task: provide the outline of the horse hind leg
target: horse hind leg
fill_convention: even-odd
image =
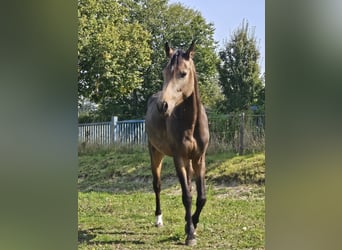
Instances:
[[[158,151],[149,143],[148,148],[149,146],[149,150],[151,162],[151,167],[153,178],[153,189],[155,193],[156,210],[155,211],[156,221],[154,226],[159,227],[163,226],[162,213],[160,203],[161,180],[161,176],[162,160],[164,156],[164,155]]]

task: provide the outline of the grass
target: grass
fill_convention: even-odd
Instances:
[[[182,204],[180,187],[176,178],[172,159],[165,157],[162,173],[162,185],[161,202],[163,213],[164,227],[160,228],[154,227],[154,194],[152,190],[152,180],[149,165],[149,157],[146,151],[131,153],[123,152],[100,151],[79,155],[79,206],[78,210],[79,228],[79,249],[184,249],[184,209]],[[265,210],[264,203],[265,159],[263,154],[240,156],[224,153],[207,155],[207,203],[202,212],[197,230],[197,242],[196,249],[264,249],[264,218]]]
[[[230,185],[239,184],[265,184],[265,154],[253,154],[242,156],[227,157],[226,153],[217,155],[217,154],[212,157],[208,156],[207,171],[207,179],[215,182],[225,184],[229,183]]]

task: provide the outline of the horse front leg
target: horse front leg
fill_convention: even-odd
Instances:
[[[153,178],[153,189],[155,193],[156,210],[155,211],[156,221],[154,226],[159,227],[163,226],[162,213],[160,203],[161,180],[161,176],[162,160],[164,156],[164,155],[158,151],[149,143],[148,148],[149,146],[149,150],[151,161],[151,167]]]
[[[192,221],[191,209],[192,205],[192,200],[191,189],[189,185],[188,170],[187,171],[188,161],[178,157],[174,157],[174,161],[178,177],[181,185],[182,193],[182,200],[185,210],[185,219],[186,223],[185,228],[185,232],[187,235],[185,243],[187,245],[195,245],[196,243],[195,233],[195,229],[194,225]]]
[[[193,172],[191,160],[187,160],[186,163],[187,178],[189,191],[192,192],[192,180]]]
[[[206,202],[205,178],[205,170],[206,172],[205,163],[205,155],[203,155],[203,156],[199,158],[199,160],[194,161],[194,170],[196,181],[197,196],[196,203],[196,209],[192,217],[195,229],[196,229],[197,225],[199,221],[200,214]]]

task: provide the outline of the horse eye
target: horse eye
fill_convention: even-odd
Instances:
[[[184,78],[185,77],[187,73],[185,72],[180,72],[180,75],[179,73],[180,78]]]

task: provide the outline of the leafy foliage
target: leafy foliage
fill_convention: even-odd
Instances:
[[[208,24],[198,11],[187,8],[180,4],[174,4],[168,5],[168,0],[134,0],[112,1],[78,0],[79,7],[78,12],[79,22],[78,67],[79,104],[86,98],[99,105],[98,109],[105,121],[114,114],[124,118],[141,117],[145,114],[148,98],[154,93],[161,89],[162,81],[162,70],[166,63],[164,44],[167,40],[175,47],[186,48],[193,39],[197,40],[195,61],[197,69],[202,99],[205,105],[213,108],[223,97],[218,81],[216,65],[218,60],[215,50],[216,45],[213,38],[214,30],[213,24]]]
[[[216,44],[213,38],[214,31],[214,27],[212,23],[206,23],[205,19],[201,16],[200,12],[187,8],[186,8],[179,4],[174,4],[169,7],[167,20],[169,33],[167,40],[170,40],[175,47],[185,47],[189,46],[183,42],[190,41],[196,39],[195,57],[194,58],[199,83],[201,98],[205,106],[209,108],[215,108],[218,102],[223,101],[223,96],[218,81],[216,65],[219,60],[215,52],[215,48]]]
[[[226,43],[224,48],[219,53],[221,61],[218,67],[220,81],[226,98],[225,105],[221,108],[227,112],[248,110],[251,105],[262,104],[262,94],[264,90],[264,86],[260,77],[260,71],[258,63],[260,55],[256,43],[256,39],[248,26],[248,22],[244,20],[239,28],[231,35],[231,40]]]
[[[108,102],[118,101],[128,97],[134,89],[139,88],[142,81],[142,73],[143,69],[150,64],[150,56],[151,50],[148,45],[150,37],[147,31],[138,22],[127,22],[130,13],[128,7],[115,1],[78,0],[78,7],[79,32],[78,49],[78,90],[80,99],[87,98],[96,103],[104,105]]]

